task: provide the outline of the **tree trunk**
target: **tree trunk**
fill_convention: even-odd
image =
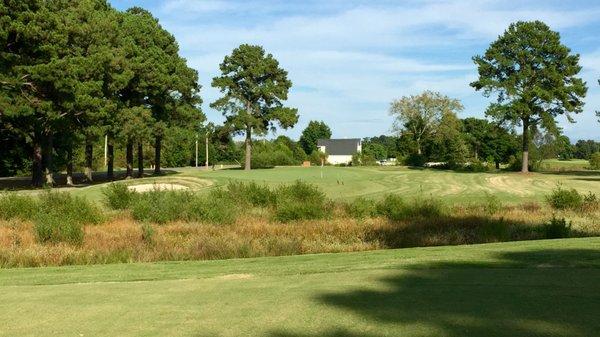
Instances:
[[[112,138],[109,137],[109,141],[107,147],[107,179],[112,181],[114,178],[114,145],[112,142]]]
[[[422,154],[421,145],[420,138],[418,138],[416,139],[417,147],[417,154],[420,155]]]
[[[32,178],[31,182],[33,186],[37,187],[41,187],[43,185],[43,181],[42,176],[43,176],[42,165],[42,151],[39,134],[35,134],[33,138],[33,147],[32,170]]]
[[[140,142],[139,141],[137,150],[138,154],[138,178],[144,177],[143,176],[144,172],[143,153],[143,144]]]
[[[68,186],[72,186],[74,185],[73,176],[73,152],[72,145],[69,145],[69,147],[67,151],[67,162],[66,167],[67,173],[66,182]]]
[[[160,175],[161,173],[161,167],[160,163],[161,159],[161,154],[162,138],[158,135],[155,139],[155,165],[154,174],[156,175]]]
[[[130,179],[132,178],[133,170],[133,143],[132,141],[128,141],[126,145],[126,179]]]
[[[246,131],[245,148],[245,168],[243,168],[247,171],[251,170],[251,154],[252,148],[251,131],[251,127],[247,127]]]
[[[495,161],[495,167],[498,171],[500,168],[500,162],[499,161]]]
[[[44,170],[45,178],[45,182],[47,186],[55,186],[55,181],[53,175],[52,167],[53,163],[52,164],[53,158],[53,135],[50,134],[45,136],[45,140],[44,145],[42,156]]]
[[[524,173],[528,173],[529,171],[528,167],[529,155],[529,119],[527,118],[523,120],[523,131],[522,142],[523,140],[522,147],[523,152],[522,159],[522,167],[521,172]]]
[[[87,182],[92,182],[93,180],[93,146],[90,142],[86,142],[85,149],[85,166],[84,170],[85,178]]]

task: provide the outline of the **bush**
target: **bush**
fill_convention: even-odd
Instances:
[[[400,221],[410,219],[415,217],[426,218],[442,216],[445,212],[445,208],[441,200],[432,198],[415,198],[410,204],[406,203],[399,195],[387,194],[377,205],[377,211],[380,215],[384,216],[393,221]]]
[[[227,191],[232,198],[240,203],[247,204],[254,206],[267,207],[275,204],[276,195],[267,185],[260,185],[254,182],[247,183],[239,182],[230,182],[227,186]]]
[[[359,219],[369,218],[377,214],[376,204],[373,200],[360,197],[356,198],[356,199],[345,204],[345,209],[347,214],[354,218]]]
[[[123,184],[111,183],[107,187],[103,189],[102,193],[104,194],[106,200],[105,201],[108,206],[113,209],[120,210],[127,209],[130,205],[132,199],[136,193],[128,189],[127,185]]]
[[[103,221],[102,213],[95,205],[84,198],[75,196],[69,193],[55,192],[46,192],[39,196],[38,213],[55,213],[60,216],[61,215],[66,218],[70,218],[80,224],[97,224]]]
[[[275,218],[281,222],[296,220],[320,219],[328,216],[331,212],[331,205],[323,193],[316,186],[297,180],[294,184],[280,187],[276,190],[276,201]]]
[[[230,192],[221,189],[212,190],[208,195],[197,195],[190,199],[190,203],[186,206],[185,215],[185,219],[193,221],[203,221],[218,224],[228,224],[234,222],[239,212],[239,202],[232,198]]]
[[[407,166],[419,167],[423,167],[427,161],[425,156],[421,154],[413,153],[411,153],[406,157],[404,161]]]
[[[388,219],[398,221],[406,218],[404,212],[406,208],[406,205],[404,201],[400,196],[392,194],[387,194],[382,200],[377,203],[376,207],[377,213],[388,218]]]
[[[39,212],[34,218],[34,227],[37,237],[40,242],[50,242],[54,243],[63,242],[73,244],[82,244],[84,236],[83,224],[72,214],[62,214],[59,212],[51,211],[49,212]]]
[[[485,195],[485,202],[483,206],[485,212],[491,215],[495,214],[496,213],[502,209],[502,204],[500,200],[494,195],[490,193],[486,192]]]
[[[149,244],[153,244],[154,242],[155,229],[149,224],[145,222],[142,226],[142,240],[147,243]]]
[[[164,223],[181,219],[185,216],[186,207],[194,195],[185,191],[176,191],[154,190],[148,192],[140,193],[135,196],[132,201],[132,216],[139,221],[147,221],[157,223]]]
[[[600,170],[600,152],[597,152],[592,154],[589,161],[590,167],[593,170]]]
[[[544,224],[543,229],[544,237],[548,239],[564,238],[568,238],[570,236],[572,224],[568,222],[563,218],[557,218],[553,217],[549,223]]]
[[[32,219],[36,211],[37,207],[37,203],[35,199],[29,196],[25,196],[19,195],[15,193],[9,193],[0,195],[0,219],[8,220],[12,219],[16,219],[27,220]]]
[[[546,197],[547,202],[552,208],[561,210],[572,209],[577,209],[581,207],[583,202],[582,196],[574,189],[565,189],[559,185],[553,190],[551,194]]]
[[[83,226],[86,224],[97,224],[101,222],[103,218],[98,208],[84,198],[74,196],[68,193],[52,192],[45,192],[39,198],[38,209],[34,218],[34,227],[37,237],[40,242],[64,242],[72,244],[81,244],[83,241],[84,233]]]
[[[489,171],[489,167],[488,167],[487,163],[479,161],[480,160],[474,160],[469,163],[469,164],[466,165],[461,169],[467,172],[485,172]]]

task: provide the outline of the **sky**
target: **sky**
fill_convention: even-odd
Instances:
[[[209,104],[219,97],[219,91],[210,85],[213,77],[219,74],[219,65],[225,56],[242,43],[260,44],[279,61],[293,83],[286,106],[298,108],[300,120],[292,130],[279,130],[268,138],[284,134],[296,139],[310,120],[323,120],[331,127],[334,138],[366,137],[392,133],[393,118],[387,113],[391,101],[430,89],[460,100],[465,108],[458,117],[483,117],[486,108],[493,98],[487,98],[468,85],[478,76],[472,57],[484,53],[487,47],[513,22],[521,20],[541,20],[560,33],[563,43],[580,55],[581,75],[589,87],[583,113],[574,116],[577,123],[571,124],[562,116],[558,121],[572,141],[579,139],[600,139],[600,126],[595,115],[600,106],[600,1],[505,1],[499,0],[391,1],[317,0],[293,1],[149,0],[110,0],[114,7],[123,10],[135,6],[149,9],[160,21],[161,25],[175,36],[188,65],[199,72],[203,109],[209,121],[219,123],[223,121],[221,113],[210,108]]]

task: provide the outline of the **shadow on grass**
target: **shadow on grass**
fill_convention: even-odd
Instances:
[[[367,241],[377,241],[386,248],[400,248],[487,243],[547,239],[566,237],[587,237],[600,234],[570,229],[563,231],[547,226],[544,219],[528,222],[488,216],[468,215],[443,215],[432,217],[415,217],[404,221],[390,222],[390,226],[375,228],[369,231],[367,235]]]
[[[580,176],[586,176],[584,177],[593,176],[599,176],[600,178],[600,171],[586,170],[566,170],[562,171],[543,171],[539,172],[540,174],[551,175],[561,175]]]
[[[510,252],[498,254],[496,261],[487,263],[439,263],[425,264],[404,270],[396,275],[380,279],[380,286],[370,289],[361,288],[348,292],[335,292],[318,295],[315,299],[319,303],[357,316],[355,326],[334,327],[317,334],[297,334],[277,331],[272,333],[272,337],[343,336],[449,336],[454,337],[477,336],[560,336],[571,337],[598,336],[600,326],[600,250],[544,250],[525,252]],[[366,322],[371,326],[367,329],[360,330]]]
[[[87,182],[84,173],[75,173],[73,176],[75,186],[67,186],[66,181],[66,174],[57,174],[54,176],[56,184],[53,188],[78,188],[96,185],[114,181],[124,180],[126,175],[126,170],[114,170],[114,179],[108,179],[106,172],[94,172],[92,176],[93,180],[92,182]],[[0,190],[25,190],[34,189],[31,184],[31,177],[2,177],[0,180]],[[160,176],[165,176],[177,174],[178,172],[174,170],[163,169]],[[146,170],[143,177],[155,177],[152,170]],[[134,170],[133,178],[137,180],[137,170]]]

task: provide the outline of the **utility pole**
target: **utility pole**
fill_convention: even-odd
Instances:
[[[198,167],[198,134],[196,134],[195,149],[195,167]]]

